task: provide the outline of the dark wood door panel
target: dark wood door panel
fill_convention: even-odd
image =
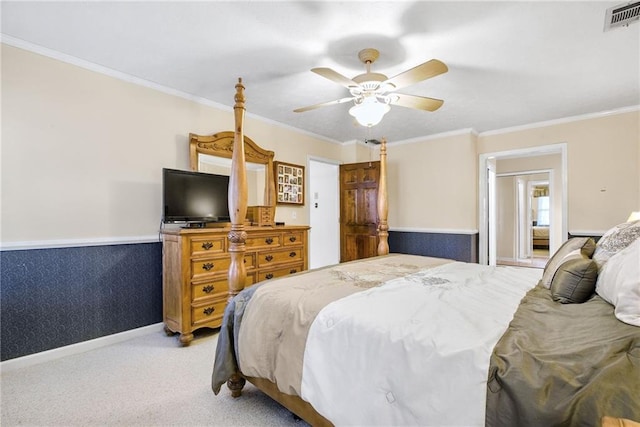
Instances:
[[[376,252],[377,248],[377,239],[373,236],[358,234],[347,234],[345,237],[345,253],[346,261],[348,261],[366,258],[372,256],[371,254]]]
[[[360,208],[357,213],[357,222],[359,225],[366,224],[377,224],[378,219],[377,214],[377,188],[365,188],[360,190],[358,195],[361,199],[357,205],[361,207]]]
[[[378,238],[377,233],[378,216],[377,207],[378,184],[380,173],[380,162],[365,162],[352,164],[341,165],[340,172],[341,219],[340,223],[341,243],[341,262],[364,258],[377,255]]]

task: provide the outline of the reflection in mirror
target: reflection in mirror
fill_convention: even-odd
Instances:
[[[262,164],[246,162],[247,189],[248,191],[248,206],[260,206],[265,205],[264,194],[264,190],[266,183],[266,165]],[[230,176],[231,172],[231,159],[204,154],[198,154],[198,171]]]
[[[264,213],[260,215],[262,221],[257,221],[262,225],[274,225],[275,211],[275,184],[273,170],[273,160],[275,155],[273,151],[263,149],[248,137],[244,135],[244,152],[248,171],[246,175],[247,180],[248,206],[254,207],[259,206],[265,208]],[[190,166],[192,170],[222,174],[226,173],[231,175],[231,170],[240,167],[231,163],[233,152],[235,132],[225,131],[210,135],[189,134],[189,146]],[[230,197],[241,197],[238,195],[230,195]],[[222,166],[226,172],[222,172]],[[244,193],[240,196],[244,198]]]

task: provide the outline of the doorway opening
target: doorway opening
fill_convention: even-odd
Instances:
[[[553,187],[553,170],[546,171],[532,171],[524,172],[504,173],[496,175],[496,265],[510,265],[539,268],[543,268],[548,260],[550,238],[554,233],[552,194],[549,189]]]
[[[567,214],[567,143],[557,144],[506,151],[480,154],[479,159],[479,260],[479,264],[497,265],[497,249],[498,243],[497,234],[498,200],[502,197],[497,190],[498,175],[508,173],[514,175],[549,172],[550,207],[549,248],[549,253],[553,254],[568,237]],[[535,163],[536,159],[554,163],[552,167],[529,167],[527,162]],[[528,232],[515,242],[514,252],[521,246],[529,247],[526,243]],[[503,160],[508,162],[512,170],[505,172],[500,170],[500,164]],[[522,210],[531,211],[526,205],[522,205],[528,198],[520,196],[519,201]],[[521,220],[533,227],[533,218]],[[527,194],[525,185],[520,193]],[[527,228],[522,226],[522,230]]]

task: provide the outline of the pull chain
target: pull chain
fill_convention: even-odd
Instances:
[[[367,132],[367,135],[365,141],[365,142],[371,139],[371,127],[367,127],[366,134]],[[369,148],[369,167],[372,167],[372,150],[373,149]]]

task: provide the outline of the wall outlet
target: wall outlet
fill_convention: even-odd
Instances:
[[[292,219],[296,219],[297,218],[297,214],[294,210],[291,215],[292,217]]]

